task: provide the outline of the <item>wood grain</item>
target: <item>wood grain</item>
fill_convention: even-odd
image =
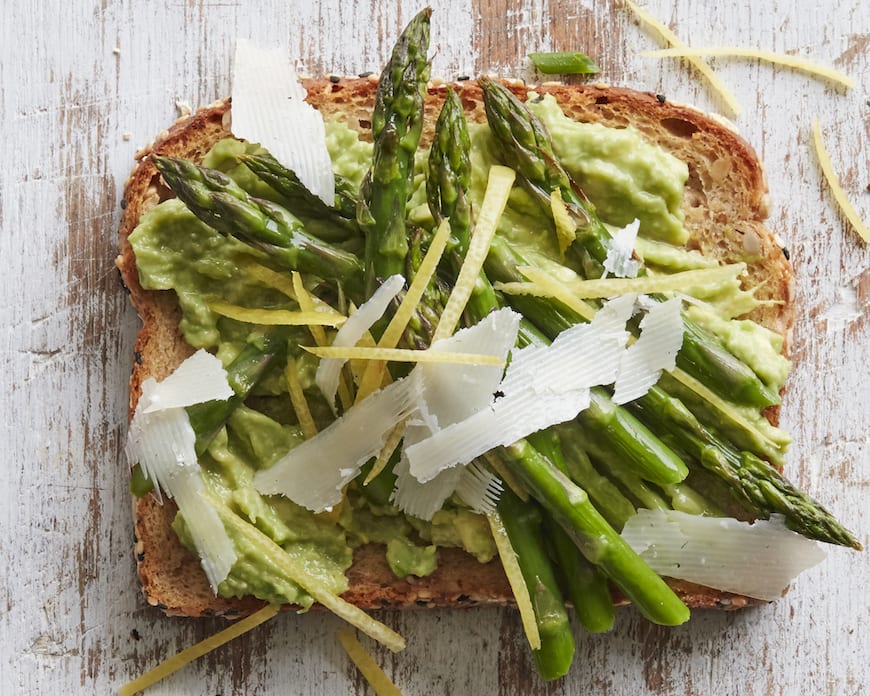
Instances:
[[[0,515],[0,694],[110,693],[163,658],[219,629],[220,622],[168,619],[142,602],[134,577],[129,499],[121,452],[126,422],[127,384],[137,323],[112,265],[122,186],[136,150],[174,119],[177,101],[203,105],[228,93],[231,48],[237,35],[293,50],[306,72],[348,74],[378,70],[401,27],[421,5],[383,0],[326,0],[316,3],[103,0],[99,2],[11,2],[0,25],[0,113],[4,166],[0,170],[0,323],[3,327],[0,420],[3,461],[0,484],[7,498]],[[790,52],[833,65],[857,79],[849,93],[781,67],[717,59],[716,68],[745,108],[736,125],[765,159],[773,204],[771,222],[790,251],[798,273],[798,322],[793,341],[796,366],[782,415],[794,438],[788,470],[800,484],[826,503],[868,543],[870,484],[870,254],[835,210],[810,147],[809,122],[818,114],[837,171],[865,220],[870,220],[870,103],[870,4],[844,0],[834,12],[823,0],[774,0],[770,3],[649,0],[645,6],[693,45],[744,45]],[[410,640],[408,650],[396,656],[374,647],[377,658],[406,694],[856,694],[870,685],[870,556],[832,548],[827,561],[800,577],[783,601],[734,614],[698,613],[688,626],[667,630],[648,625],[631,609],[620,611],[615,630],[603,636],[578,635],[578,656],[569,677],[544,685],[533,676],[517,615],[506,609],[388,613],[381,617]],[[660,46],[616,0],[451,0],[435,5],[432,74],[449,77],[488,72],[537,78],[524,61],[528,50],[584,49],[600,61],[603,81],[646,89],[714,111],[724,106],[683,62],[642,58],[638,51]],[[369,693],[333,638],[340,622],[320,613],[281,616],[175,675],[148,693],[355,694]]]

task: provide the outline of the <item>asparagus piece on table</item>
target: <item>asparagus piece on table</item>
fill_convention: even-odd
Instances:
[[[357,218],[366,235],[365,258],[366,296],[370,295],[380,281],[390,276],[403,273],[408,249],[405,212],[413,176],[414,160],[423,124],[423,103],[429,72],[428,54],[431,8],[426,8],[416,15],[401,34],[381,75],[372,116],[373,156],[372,165],[363,182],[357,214]]]
[[[504,85],[482,78],[484,103],[490,128],[501,145],[503,154],[509,165],[515,169],[545,210],[550,211],[550,195],[553,190],[559,190],[565,203],[578,225],[578,240],[596,264],[604,264],[611,235],[599,218],[592,205],[559,162],[553,150],[550,136],[544,125]],[[744,404],[761,407],[780,403],[779,395],[762,382],[751,368],[730,353],[717,338],[684,316],[685,333],[683,347],[677,358],[680,367],[726,398]]]

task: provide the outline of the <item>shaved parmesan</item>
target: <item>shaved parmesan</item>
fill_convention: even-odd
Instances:
[[[177,369],[159,384],[152,377],[142,382],[142,394],[139,405],[143,413],[151,413],[159,410],[178,407],[184,407],[212,400],[228,400],[234,393],[228,382],[227,374],[218,358],[204,350],[200,349],[179,365]]]
[[[823,143],[818,118],[813,119],[813,136],[814,146],[824,175],[832,191],[834,197],[847,219],[859,235],[866,243],[870,243],[870,228],[864,223],[856,210],[850,202],[837,177],[827,151]]]
[[[677,299],[672,299],[662,303],[654,303],[640,323],[641,332],[638,340],[628,347],[621,359],[613,395],[613,403],[623,404],[643,396],[658,380],[663,370],[673,370],[676,362],[676,356],[682,345],[683,339],[683,326],[681,314],[681,302]]]
[[[146,477],[154,483],[155,489],[174,499],[185,521],[211,587],[214,592],[229,573],[237,558],[235,548],[217,514],[205,498],[206,491],[195,449],[195,434],[186,411],[183,407],[219,398],[226,399],[233,395],[226,374],[218,360],[204,351],[199,351],[183,362],[169,377],[159,383],[152,379],[143,382],[143,395],[138,404],[129,428],[126,452],[129,463],[138,463]]]
[[[579,324],[561,333],[550,346],[529,346],[514,353],[506,374],[498,388],[499,396],[487,407],[477,411],[463,420],[440,430],[428,438],[405,448],[412,474],[421,482],[426,482],[443,470],[472,460],[497,446],[510,444],[536,431],[573,418],[590,404],[590,386],[612,383],[616,377],[620,358],[629,335],[624,327],[634,308],[635,296],[623,296],[608,303],[598,312],[590,324]]]
[[[765,600],[776,600],[798,574],[820,562],[826,555],[818,544],[786,528],[781,515],[773,515],[770,521],[757,521],[751,524],[731,518],[701,517],[671,510],[641,510],[625,524],[621,537],[660,575],[698,583],[708,587]]]
[[[422,394],[422,380],[412,372],[407,378],[397,381],[350,408],[345,414],[315,436],[292,449],[272,466],[254,474],[254,485],[263,494],[280,494],[315,512],[325,511],[342,500],[342,488],[357,476],[363,464],[370,458],[378,454],[392,428],[415,410]]]
[[[640,266],[639,262],[632,259],[635,242],[641,221],[635,219],[632,223],[616,231],[608,243],[607,255],[603,264],[606,271],[620,278],[636,278]]]
[[[465,258],[456,278],[456,282],[445,306],[433,337],[433,342],[450,336],[454,331],[474,289],[502,214],[506,206],[516,175],[512,169],[495,164],[490,168],[487,186],[479,211]]]
[[[354,347],[363,336],[385,313],[390,303],[403,288],[405,281],[401,275],[395,275],[386,279],[367,301],[360,306],[347,320],[334,337],[332,347]],[[316,371],[315,381],[335,414],[335,396],[339,385],[341,370],[347,359],[348,358],[326,358],[321,360]]]
[[[424,398],[416,417],[410,421],[405,433],[405,449],[429,437],[436,431],[467,418],[477,411],[487,407],[502,378],[503,368],[499,365],[481,365],[467,366],[442,363],[419,364],[415,371],[421,375],[424,386]],[[472,354],[479,352],[496,356],[503,363],[515,343],[521,316],[509,309],[502,309],[491,313],[475,325],[457,332],[451,337],[435,342],[430,350],[436,354],[444,354],[452,350],[462,350]],[[430,520],[454,491],[461,493],[461,470],[445,470],[424,483],[411,475],[407,458],[403,456],[396,468],[397,478],[394,501],[398,508],[420,519]],[[468,495],[473,498],[477,496],[469,489]]]
[[[303,184],[329,206],[335,204],[335,180],[330,157],[327,149],[324,123],[321,114],[305,101],[306,92],[302,86],[288,56],[279,50],[264,50],[249,41],[238,39],[234,62],[232,96],[232,132],[236,137],[260,144],[285,166],[294,171]]]
[[[476,461],[460,469],[461,474],[456,490],[456,496],[472,510],[481,514],[489,514],[495,511],[503,489],[503,485],[500,479]]]
[[[854,80],[848,76],[833,69],[796,56],[759,49],[740,47],[706,47],[698,48],[682,47],[645,52],[641,54],[650,57],[695,57],[699,56],[732,57],[756,59],[789,67],[806,73],[815,76],[830,80],[851,89],[854,85]]]
[[[685,59],[694,66],[710,83],[735,116],[739,115],[741,111],[739,104],[734,96],[706,62],[698,57],[688,55]],[[633,0],[623,0],[640,21],[652,29],[658,36],[678,49],[687,49],[688,47],[678,36],[665,25],[651,14],[637,5]]]

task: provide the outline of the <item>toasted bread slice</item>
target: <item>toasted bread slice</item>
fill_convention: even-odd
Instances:
[[[689,178],[682,204],[690,237],[689,246],[726,261],[748,261],[748,286],[761,286],[757,297],[774,301],[755,310],[752,318],[787,337],[793,320],[793,273],[787,257],[763,221],[768,213],[768,193],[762,167],[753,149],[724,121],[646,93],[600,85],[568,86],[550,84],[536,87],[536,92],[552,93],[568,116],[580,121],[595,121],[615,128],[630,125],[689,165]],[[127,239],[144,212],[169,195],[148,156],[152,153],[200,160],[216,141],[229,136],[230,102],[224,100],[184,118],[159,135],[154,144],[137,154],[138,163],[126,185],[117,265],[143,323],[135,348],[135,362],[130,384],[130,414],[134,411],[143,379],[165,377],[193,351],[178,332],[179,311],[173,292],[145,291],[139,284],[134,255]],[[485,565],[457,549],[440,548],[438,571],[425,578],[398,579],[389,571],[382,548],[367,546],[356,551],[345,599],[364,608],[504,604],[512,602],[511,592],[498,560]],[[244,616],[263,605],[255,599],[226,599],[213,594],[195,556],[181,545],[170,526],[176,511],[171,501],[161,505],[151,496],[134,499],[135,549],[139,574],[146,600],[171,615],[201,616],[205,615]],[[327,119],[341,118],[365,137],[369,137],[371,110],[377,83],[372,77],[337,80],[307,80],[308,99]],[[754,600],[674,580],[671,584],[690,607],[738,608]],[[455,84],[471,121],[485,120],[479,86],[472,80]],[[441,105],[445,85],[431,85],[427,97],[426,141]],[[519,83],[509,85],[522,98],[529,88]],[[779,416],[774,409],[768,409],[772,421]]]

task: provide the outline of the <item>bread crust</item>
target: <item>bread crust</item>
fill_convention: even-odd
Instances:
[[[604,85],[564,85],[552,83],[531,87],[515,81],[506,84],[522,99],[531,90],[552,94],[569,117],[616,127],[632,126],[686,163],[690,172],[682,206],[690,236],[688,245],[726,261],[747,261],[746,287],[760,286],[758,298],[776,301],[753,311],[752,318],[788,338],[793,320],[793,270],[774,234],[763,223],[768,214],[768,191],[761,163],[751,146],[723,120],[643,92]],[[135,156],[137,163],[125,186],[117,265],[143,325],[136,342],[130,386],[129,415],[133,414],[145,378],[162,379],[193,351],[178,331],[180,312],[172,291],[144,291],[139,282],[134,255],[128,239],[143,213],[171,194],[162,184],[149,156],[153,153],[200,160],[215,142],[229,136],[230,101],[224,99],[181,119]],[[348,576],[350,588],[342,597],[363,608],[450,607],[514,603],[499,561],[483,564],[458,549],[440,548],[438,570],[426,578],[397,579],[389,570],[381,547],[368,545],[356,550]],[[195,556],[181,545],[170,526],[176,511],[171,501],[161,505],[152,495],[133,499],[136,560],[145,600],[170,615],[243,617],[264,605],[254,598],[234,599],[214,596]],[[317,79],[305,80],[309,101],[328,118],[340,117],[364,137],[370,139],[370,113],[377,85],[376,78],[349,78],[340,80]],[[690,607],[736,609],[758,601],[680,581],[668,582]],[[485,121],[479,84],[473,80],[452,84],[461,97],[470,121]],[[424,143],[428,141],[447,86],[433,83],[427,91]],[[771,420],[778,420],[776,408],[766,413]],[[616,603],[626,603],[620,595],[613,596]]]

